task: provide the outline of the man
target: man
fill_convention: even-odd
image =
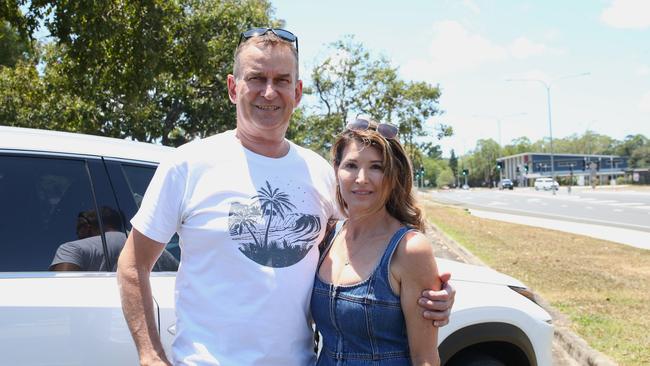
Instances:
[[[110,207],[102,206],[100,211],[106,244],[106,252],[105,252],[97,213],[95,209],[80,212],[77,217],[76,230],[78,240],[67,242],[58,247],[49,269],[51,271],[115,271],[117,266],[117,260],[127,238],[122,229],[122,220],[120,214]],[[178,262],[171,253],[165,250],[157,261],[153,269],[155,271],[176,271],[178,267]]]
[[[79,213],[77,218],[76,229],[78,240],[67,242],[58,247],[49,270],[54,271],[107,271],[115,269],[117,259],[126,239],[126,235],[121,230],[121,220],[119,214],[114,210],[108,207],[101,207],[101,214],[103,227],[105,231],[106,247],[112,268],[108,268],[109,262],[105,256],[97,212],[93,209]]]
[[[229,97],[236,106],[237,128],[178,148],[169,160],[161,163],[148,189],[139,212],[132,220],[133,230],[119,259],[118,272],[123,308],[143,365],[169,365],[156,329],[149,279],[150,270],[168,239],[177,232],[181,240],[182,259],[176,281],[176,337],[173,344],[173,363],[180,365],[309,365],[314,362],[313,341],[308,312],[309,299],[318,258],[317,245],[324,235],[327,219],[338,216],[335,201],[335,183],[331,166],[319,156],[286,140],[285,135],[291,115],[302,97],[302,81],[298,79],[297,38],[287,30],[258,28],[242,33],[236,53],[233,75],[227,77]],[[433,316],[446,323],[453,298],[453,289],[436,293],[432,300],[443,299],[441,304],[427,300],[431,309],[442,308],[443,312],[433,312]]]

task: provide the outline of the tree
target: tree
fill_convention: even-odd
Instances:
[[[468,160],[468,164],[470,172],[470,180],[480,182],[484,185],[490,185],[497,175],[496,170],[496,159],[501,155],[500,151],[500,147],[497,142],[491,139],[480,139],[477,143],[474,151]]]
[[[238,41],[241,30],[253,25],[278,23],[271,20],[271,4],[265,0],[180,0],[176,1],[156,0],[134,1],[109,0],[100,2],[89,0],[70,1],[32,0],[24,17],[14,14],[8,18],[28,32],[33,31],[32,19],[43,20],[56,42],[45,61],[45,79],[48,88],[58,92],[57,97],[72,101],[82,106],[86,122],[82,124],[54,123],[47,127],[119,137],[132,137],[142,141],[160,141],[164,144],[183,141],[197,136],[201,137],[235,127],[234,108],[226,96],[226,75],[232,71],[232,55]],[[7,7],[6,13],[10,14],[13,7]]]
[[[452,172],[453,178],[454,176],[454,181],[456,181],[458,176],[458,160],[455,154],[455,151],[452,149],[450,153],[450,158],[448,164]]]
[[[27,61],[31,58],[32,50],[31,44],[27,38],[20,35],[18,31],[14,28],[6,21],[2,21],[0,17],[0,50],[3,50],[0,54],[0,67],[4,66],[9,67],[14,67],[19,60]]]
[[[334,114],[330,115],[321,115],[313,113],[309,113],[304,106],[295,110],[292,116],[286,135],[287,138],[302,146],[310,149],[318,153],[329,161],[331,147],[337,135],[341,130],[340,124],[340,116]]]
[[[296,208],[289,200],[289,195],[281,191],[277,188],[273,189],[267,180],[266,186],[258,190],[258,194],[252,198],[254,199],[258,199],[260,203],[261,209],[263,215],[269,216],[265,232],[264,241],[264,245],[269,245],[268,236],[271,224],[274,215],[278,215],[282,218],[284,218],[284,213],[285,209]]]
[[[503,155],[506,156],[519,154],[528,152],[532,152],[532,143],[528,137],[523,136],[518,138],[513,139],[509,145],[504,146],[503,151]]]
[[[384,57],[375,58],[359,43],[355,43],[353,36],[347,36],[329,46],[333,52],[312,70],[313,87],[306,90],[316,95],[320,108],[313,113],[319,114],[321,123],[311,123],[315,127],[306,126],[303,135],[316,135],[326,131],[328,136],[331,131],[340,131],[351,117],[358,114],[364,114],[378,121],[393,123],[399,127],[400,137],[415,166],[422,166],[422,151],[433,156],[440,156],[439,146],[431,141],[423,141],[419,139],[428,135],[424,128],[425,122],[439,113],[438,104],[441,89],[423,82],[408,82],[398,79],[397,68],[391,66],[389,61]],[[438,124],[435,135],[439,139],[454,133],[451,127]],[[323,129],[324,125],[333,124]]]
[[[436,186],[439,187],[450,186],[455,184],[455,178],[451,170],[447,168],[442,170],[441,171],[436,180]]]
[[[364,49],[362,44],[354,42],[353,36],[347,36],[343,39],[330,44],[333,53],[313,69],[311,76],[314,86],[314,91],[323,107],[325,119],[339,118],[339,127],[344,127],[351,111],[355,110],[360,103],[356,95],[363,93],[361,89],[363,79],[368,79],[370,57],[369,52]]]
[[[644,168],[650,166],[650,140],[641,134],[626,136],[624,140],[616,145],[615,150],[615,154],[629,157],[628,165],[632,168]]]

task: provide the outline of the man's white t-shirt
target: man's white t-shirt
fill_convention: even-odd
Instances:
[[[318,258],[318,244],[324,236],[327,220],[337,215],[333,169],[324,159],[313,152],[291,143],[288,154],[281,158],[270,158],[253,153],[242,146],[232,130],[187,144],[179,148],[159,166],[148,188],[139,211],[131,221],[134,228],[155,241],[166,243],[175,232],[179,234],[182,259],[177,275],[175,296],[177,321],[173,352],[174,365],[311,365],[315,360],[312,331],[308,319],[309,300]]]

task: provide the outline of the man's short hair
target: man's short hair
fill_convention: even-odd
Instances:
[[[234,55],[233,75],[237,79],[241,77],[241,72],[239,64],[239,56],[243,48],[253,45],[262,45],[265,47],[285,46],[290,48],[295,59],[295,83],[299,78],[299,65],[298,52],[293,43],[279,37],[270,31],[262,35],[252,37],[241,42],[236,49]]]

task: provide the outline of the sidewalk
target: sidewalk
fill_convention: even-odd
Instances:
[[[539,227],[572,233],[610,241],[627,245],[642,249],[650,249],[650,233],[636,230],[568,221],[555,220],[546,218],[507,214],[506,213],[492,212],[482,210],[470,209],[470,213],[478,217],[491,219],[519,224]]]

